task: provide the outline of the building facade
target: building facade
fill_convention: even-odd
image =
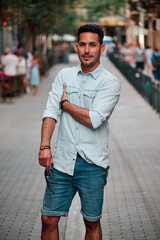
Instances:
[[[148,45],[152,48],[158,48],[160,51],[160,1],[154,0],[130,0],[127,5],[128,21],[128,26],[126,29],[126,38],[127,42],[135,45],[138,41],[140,43],[141,47],[145,47]]]

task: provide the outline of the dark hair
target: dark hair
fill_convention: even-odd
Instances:
[[[99,42],[101,44],[103,44],[103,41],[104,33],[102,29],[99,25],[93,24],[87,24],[80,26],[77,32],[77,40],[79,43],[79,38],[80,34],[86,32],[90,32],[98,34]]]

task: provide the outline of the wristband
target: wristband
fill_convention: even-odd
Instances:
[[[63,103],[66,102],[70,102],[66,99],[62,100],[59,104],[59,108],[63,110]]]
[[[40,150],[49,149],[51,149],[50,145],[42,145],[44,146],[40,146]]]

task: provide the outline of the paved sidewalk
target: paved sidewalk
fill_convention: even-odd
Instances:
[[[133,88],[112,64],[107,58],[103,57],[103,65],[121,79],[122,87],[121,98],[110,120],[110,172],[104,198],[104,208],[102,222],[103,240],[116,240],[121,239],[128,240],[132,239],[141,240],[156,240],[160,239],[160,183],[159,179],[160,171],[160,117],[137,92]],[[40,216],[40,212],[45,186],[45,181],[43,175],[43,168],[38,165],[38,153],[40,137],[41,119],[44,107],[46,103],[48,92],[50,90],[52,81],[59,70],[64,66],[77,65],[77,60],[73,59],[74,61],[69,64],[58,64],[51,69],[46,76],[42,78],[39,97],[35,97],[31,95],[27,95],[13,99],[12,103],[7,102],[0,105],[0,240],[13,240],[17,239],[24,240],[35,240],[40,239],[40,231],[41,227]],[[62,218],[60,222],[60,240],[84,240],[84,225],[80,212],[79,196],[75,198],[68,218]],[[53,145],[57,133],[56,131],[53,137]]]

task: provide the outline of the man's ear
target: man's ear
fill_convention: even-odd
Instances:
[[[76,43],[75,46],[76,54],[78,51],[78,43]]]
[[[105,48],[105,44],[101,44],[101,54],[104,52]]]

